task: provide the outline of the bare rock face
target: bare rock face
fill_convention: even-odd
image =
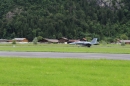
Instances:
[[[16,14],[12,12],[8,12],[6,15],[6,19],[10,19]]]
[[[124,7],[124,2],[123,4],[122,0],[86,0],[89,2],[93,1],[97,3],[97,5],[99,5],[101,7],[107,7],[113,10],[120,9],[123,5]]]
[[[116,9],[114,8],[119,9],[123,6],[125,5],[120,1],[122,0],[96,0],[97,4],[102,7],[109,7],[111,9]]]
[[[12,11],[10,11],[6,14],[6,18],[8,21],[12,20],[12,19],[16,14],[20,14],[22,11],[22,9],[17,8]]]

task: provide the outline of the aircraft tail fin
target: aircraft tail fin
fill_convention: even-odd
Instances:
[[[97,38],[93,38],[93,41],[92,39],[91,44],[97,44]]]

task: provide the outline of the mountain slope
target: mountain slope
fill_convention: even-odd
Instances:
[[[129,37],[130,37],[130,24],[129,26],[130,20],[130,1],[128,0],[122,0],[122,2],[114,0],[73,0],[75,1],[68,0],[62,1],[64,0],[5,0],[1,0],[0,3],[0,38],[8,38],[21,37],[25,37],[31,40],[35,37],[37,36],[41,36],[49,38],[58,38],[64,36],[70,38],[94,37],[97,37],[101,39],[110,38],[118,38],[123,34],[124,34]],[[107,1],[112,1],[110,2]]]

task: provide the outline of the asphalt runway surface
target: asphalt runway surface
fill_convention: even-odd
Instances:
[[[12,52],[0,51],[0,56],[3,57],[17,57],[32,58],[69,58],[84,59],[106,59],[121,60],[130,60],[130,54],[111,54],[97,53],[66,53],[52,52]]]

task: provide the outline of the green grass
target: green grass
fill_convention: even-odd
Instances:
[[[58,59],[36,58],[2,58],[1,56],[0,61],[0,86],[130,86],[130,61],[128,61],[122,60],[124,61],[116,60],[92,60],[72,59]]]
[[[92,53],[119,53],[130,54],[130,45],[123,46],[115,44],[103,45],[94,45],[91,47],[90,48],[86,47],[78,47],[77,45],[73,45],[57,44],[40,44],[36,45],[30,44],[18,44],[14,47],[13,48],[12,44],[0,44],[0,51],[23,51],[32,52],[30,51],[35,52],[77,52]]]
[[[37,58],[9,58],[1,57],[0,60],[0,86],[130,86],[130,74],[129,76],[130,70],[130,61],[120,60],[93,60],[73,59],[57,59]],[[123,46],[119,45],[112,44],[106,45],[95,45],[90,48],[84,47],[78,47],[74,45],[54,44],[40,44],[36,45],[30,44],[18,44],[14,47],[10,44],[0,44],[0,51],[15,51],[40,52],[74,52],[95,53],[121,53],[130,54],[130,45]]]

